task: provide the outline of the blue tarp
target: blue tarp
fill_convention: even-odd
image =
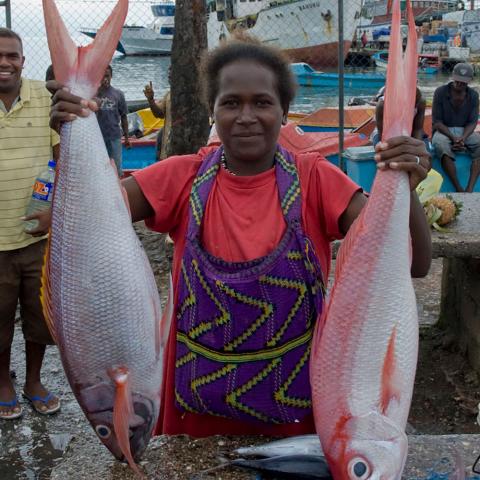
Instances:
[[[374,40],[376,40],[381,36],[389,36],[390,34],[390,27],[385,27],[387,28],[381,28],[374,30],[373,29],[372,35]]]

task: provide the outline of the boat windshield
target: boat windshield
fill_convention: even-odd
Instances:
[[[175,13],[175,5],[155,4],[151,5],[151,9],[154,16],[157,17],[164,17],[168,16],[173,17]]]

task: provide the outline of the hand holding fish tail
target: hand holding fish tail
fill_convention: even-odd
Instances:
[[[414,191],[420,182],[424,180],[427,176],[428,172],[431,168],[431,159],[430,155],[427,151],[423,141],[407,136],[399,136],[377,144],[375,159],[377,163],[377,169],[382,170],[390,169],[408,172],[409,176],[410,190]]]
[[[75,120],[78,117],[87,117],[90,113],[90,111],[98,111],[98,104],[93,100],[87,100],[71,93],[67,87],[55,80],[51,80],[46,83],[47,88],[52,94],[52,107],[50,113],[50,127],[59,133],[62,123]]]

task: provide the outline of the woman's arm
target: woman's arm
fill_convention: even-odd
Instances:
[[[423,208],[419,201],[415,190],[418,185],[427,175],[430,164],[430,157],[422,141],[408,137],[396,137],[378,145],[376,154],[377,168],[382,170],[389,168],[408,172],[410,176],[411,199],[410,210],[410,228],[412,243],[412,260],[411,273],[413,277],[424,277],[428,272],[430,267],[432,252],[430,231]],[[352,198],[347,208],[338,221],[340,230],[344,236],[367,202],[367,198],[358,191]],[[420,163],[415,162],[417,155],[420,159]]]
[[[133,222],[144,220],[154,215],[154,210],[143,193],[134,177],[130,176],[122,180],[121,183],[127,194],[131,214]]]

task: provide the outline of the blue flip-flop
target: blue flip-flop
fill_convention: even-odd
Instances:
[[[61,407],[60,399],[58,399],[58,404],[55,406],[42,411],[36,406],[34,402],[41,402],[46,406],[49,401],[55,397],[51,392],[47,392],[47,393],[44,397],[38,396],[30,396],[23,392],[23,396],[30,404],[34,410],[38,413],[42,415],[50,415],[55,413],[59,411]]]
[[[19,404],[18,397],[16,396],[10,401],[6,402],[0,401],[0,407],[5,407],[12,408],[18,406],[20,407],[20,411],[12,413],[8,415],[5,414],[0,411],[0,419],[3,420],[11,420],[16,419],[22,416],[23,414],[23,409],[21,405]]]

